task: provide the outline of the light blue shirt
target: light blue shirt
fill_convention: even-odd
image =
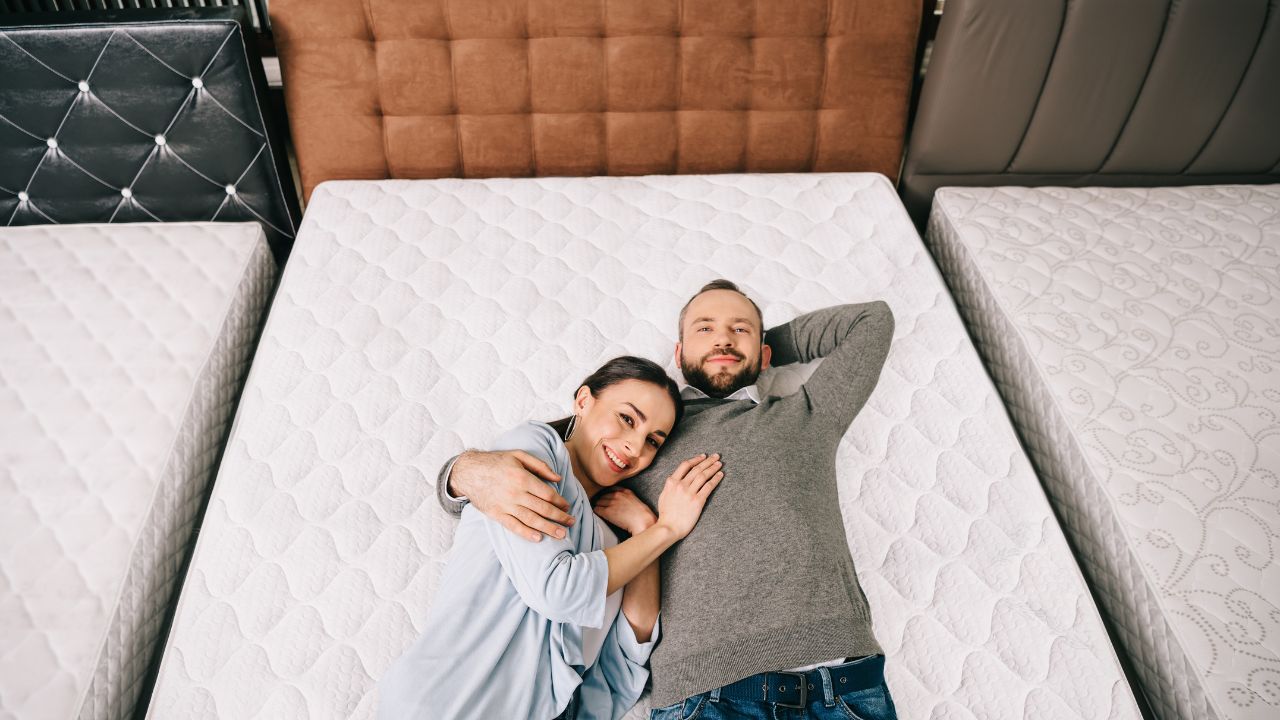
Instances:
[[[620,718],[636,703],[649,677],[647,663],[660,629],[656,625],[650,642],[640,644],[623,613],[608,617],[606,598],[608,574],[603,526],[597,522],[585,491],[574,475],[565,444],[546,423],[530,422],[507,432],[495,443],[494,450],[523,450],[545,461],[563,479],[555,488],[565,499],[575,520],[564,539],[545,537],[535,544],[511,533],[469,505],[464,509],[450,555],[421,636],[393,665],[380,682],[379,718],[555,718],[579,691],[578,719]],[[583,628],[602,628],[610,626],[595,664],[584,666]]]

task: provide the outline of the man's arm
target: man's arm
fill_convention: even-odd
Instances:
[[[836,306],[807,313],[768,331],[765,340],[772,348],[774,365],[812,361],[818,358],[826,358],[802,388],[815,415],[832,419],[843,434],[866,402],[877,383],[890,347],[895,325],[892,311],[884,301]]]
[[[533,542],[539,542],[544,535],[555,538],[565,538],[564,527],[573,523],[568,504],[547,482],[556,483],[562,479],[545,462],[524,451],[502,451],[486,452],[469,450],[452,458],[442,467],[436,482],[437,500],[446,512],[458,517],[468,502],[510,532]]]

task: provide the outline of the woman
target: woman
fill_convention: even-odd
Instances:
[[[628,490],[601,492],[647,468],[683,414],[678,388],[659,365],[638,357],[612,359],[584,381],[575,394],[574,415],[555,423],[528,422],[500,437],[494,449],[525,451],[545,461],[563,479],[556,488],[566,501],[575,520],[564,539],[546,538],[534,544],[514,535],[470,506],[464,510],[445,571],[421,636],[382,679],[379,715],[384,718],[619,718],[636,702],[647,679],[647,659],[658,634],[658,557],[692,530],[707,498],[723,477],[717,457],[691,457],[667,480],[656,515]],[[621,544],[591,510],[591,499],[597,498],[597,513],[632,536]]]

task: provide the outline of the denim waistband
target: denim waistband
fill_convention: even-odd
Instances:
[[[819,667],[805,672],[769,672],[756,674],[722,687],[712,693],[720,698],[771,703],[801,709],[807,705],[810,693],[815,692],[823,696],[834,694],[838,695],[878,686],[884,682],[884,667],[885,659],[883,655],[869,655],[841,665]]]

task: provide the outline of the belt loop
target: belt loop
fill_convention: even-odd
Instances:
[[[720,701],[721,689],[722,688],[718,687],[712,690],[709,698],[710,702],[717,703]]]
[[[830,673],[828,668],[824,666],[817,669],[821,677],[823,688],[823,699],[825,707],[830,708],[835,706],[835,699],[833,691],[833,685]]]

